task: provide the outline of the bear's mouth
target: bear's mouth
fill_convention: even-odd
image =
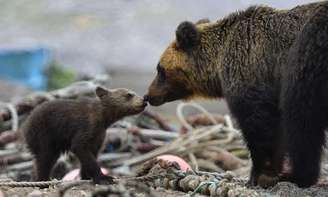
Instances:
[[[150,105],[155,106],[159,106],[169,102],[170,102],[180,99],[177,97],[170,96],[158,97],[153,97],[149,96],[148,99],[148,103],[149,101]]]
[[[147,105],[148,104],[144,104],[139,106],[129,110],[129,114],[132,115],[138,114],[144,111]]]
[[[148,103],[149,101],[150,105],[155,106],[159,106],[165,103],[165,99],[162,97],[149,97]]]

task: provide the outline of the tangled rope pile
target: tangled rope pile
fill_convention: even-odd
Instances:
[[[192,196],[198,193],[205,195],[208,195],[212,197],[227,196],[253,197],[259,195],[255,190],[245,187],[246,179],[238,178],[234,176],[232,172],[221,173],[197,172],[191,171],[185,172],[181,171],[176,164],[161,160],[153,160],[145,163],[145,165],[153,165],[151,169],[146,172],[147,174],[139,177],[123,178],[116,180],[119,182],[124,181],[122,182],[126,184],[137,183],[142,183],[154,188],[163,188],[171,190],[180,191],[188,193]],[[112,187],[106,193],[104,189],[100,189],[104,197],[114,191]],[[99,192],[97,189],[93,194],[98,194]],[[152,193],[156,193],[153,190]]]
[[[240,179],[236,178],[230,173],[207,173],[203,172],[191,173],[185,173],[178,170],[174,175],[170,174],[164,178],[155,180],[152,186],[157,187],[162,187],[167,189],[176,190],[182,191],[188,193],[190,191],[192,196],[198,193],[214,197],[223,196],[257,196],[257,192],[251,189],[248,189],[245,185],[245,179]]]

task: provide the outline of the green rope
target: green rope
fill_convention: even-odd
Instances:
[[[207,182],[203,182],[197,186],[197,188],[192,192],[191,196],[193,196],[198,193],[200,193],[200,189],[201,190],[203,186],[208,185],[216,184],[219,182],[215,181],[205,181]]]

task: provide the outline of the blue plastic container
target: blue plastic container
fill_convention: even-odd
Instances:
[[[12,50],[0,49],[0,78],[14,81],[27,86],[35,90],[45,90],[47,87],[47,78],[44,72],[48,66],[50,62],[50,51],[44,48],[35,48],[31,49],[18,49]]]

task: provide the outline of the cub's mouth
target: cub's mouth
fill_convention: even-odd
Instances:
[[[143,102],[140,106],[136,107],[135,112],[135,113],[139,113],[143,111],[144,111],[144,110],[147,106],[148,105],[147,101],[143,101]]]

